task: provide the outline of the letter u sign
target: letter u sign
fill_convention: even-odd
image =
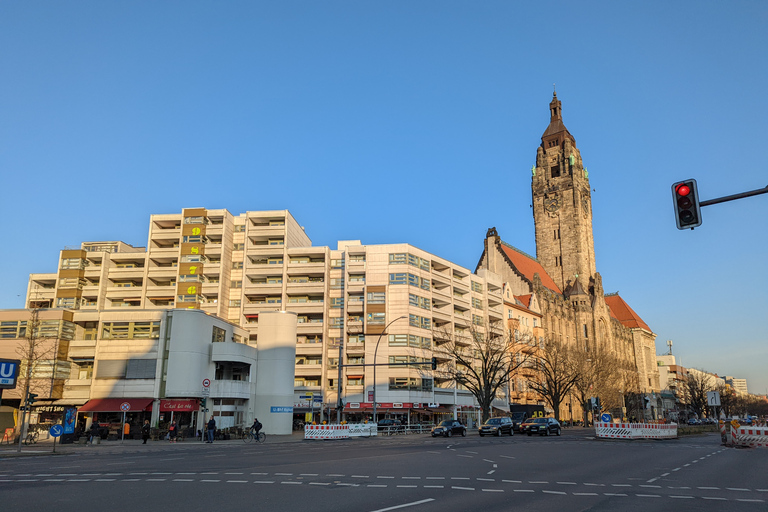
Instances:
[[[19,360],[0,359],[0,388],[9,389],[15,388],[20,364]]]

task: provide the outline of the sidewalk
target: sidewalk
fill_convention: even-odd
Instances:
[[[55,447],[55,453],[53,453],[54,446],[53,439],[42,440],[31,446],[22,445],[21,452],[18,451],[18,444],[6,445],[0,445],[0,460],[5,459],[19,457],[51,455],[111,454],[200,449],[210,449],[214,447],[233,447],[256,446],[256,443],[250,443],[246,445],[242,439],[219,440],[212,444],[204,443],[198,438],[193,438],[171,444],[168,440],[156,441],[149,440],[145,445],[142,440],[102,441],[95,445],[77,443],[61,445],[57,441]],[[288,435],[268,435],[265,445],[296,443],[304,441],[304,431],[295,431]]]

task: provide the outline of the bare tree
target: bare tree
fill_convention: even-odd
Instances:
[[[500,389],[507,385],[510,380],[527,361],[530,357],[526,350],[527,345],[520,340],[516,340],[513,332],[492,328],[482,330],[473,326],[463,332],[451,332],[444,330],[436,330],[434,339],[447,341],[437,345],[434,350],[435,355],[441,363],[437,371],[437,376],[450,379],[463,386],[472,393],[481,408],[482,423],[490,417],[491,404],[495,400]]]
[[[571,356],[571,350],[561,341],[554,339],[546,339],[540,349],[535,376],[529,380],[528,387],[538,393],[550,406],[554,412],[555,418],[559,420],[560,406],[573,388],[579,376],[579,366],[575,364]]]
[[[587,423],[587,413],[591,397],[600,397],[601,403],[604,410],[615,410],[624,406],[623,394],[632,390],[632,385],[626,378],[623,366],[616,356],[601,348],[583,351],[575,349],[571,350],[571,358],[576,370],[576,377],[573,387],[573,391],[582,408],[584,422]]]
[[[20,406],[28,406],[27,401],[29,393],[40,394],[52,388],[52,380],[39,378],[46,373],[43,367],[50,363],[51,358],[55,355],[57,344],[50,342],[51,337],[46,335],[43,331],[39,308],[33,308],[29,310],[30,314],[23,331],[23,341],[15,348],[21,362],[21,366],[18,381],[19,387],[22,391],[20,398]],[[22,419],[17,425],[17,434],[22,436],[27,412],[23,412]]]
[[[686,397],[688,401],[688,408],[700,417],[707,408],[707,392],[713,391],[715,387],[712,381],[713,377],[701,370],[689,370],[685,383]]]

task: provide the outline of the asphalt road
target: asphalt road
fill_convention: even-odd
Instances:
[[[335,441],[308,441],[249,445],[238,442],[208,444],[191,442],[176,444],[157,443],[135,448],[86,447],[66,455],[0,459],[0,509],[9,511],[158,510],[209,511],[344,511],[365,512],[399,510],[410,512],[461,511],[508,511],[519,507],[563,511],[711,511],[753,510],[768,511],[768,449],[737,449],[721,447],[718,435],[649,442],[593,439],[591,430],[570,429],[560,437],[480,437],[475,434],[447,439],[421,435]]]

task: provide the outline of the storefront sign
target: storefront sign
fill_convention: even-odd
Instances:
[[[166,412],[173,411],[194,411],[198,410],[198,401],[195,399],[180,399],[178,400],[160,400],[160,411]]]
[[[293,406],[271,406],[270,409],[270,413],[293,413]]]

